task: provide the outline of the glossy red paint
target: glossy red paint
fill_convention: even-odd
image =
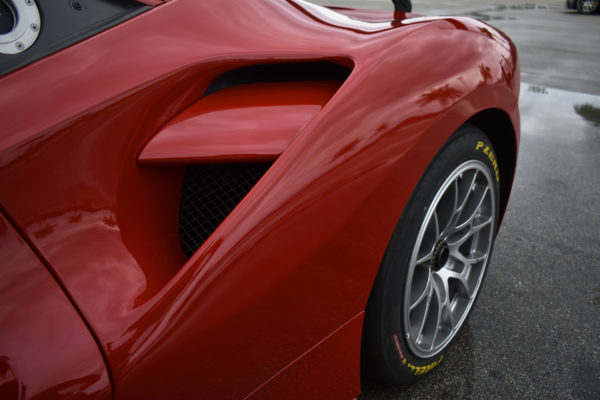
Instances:
[[[0,259],[2,263],[0,270],[0,375],[0,398],[4,400],[52,399],[74,395],[78,398],[95,399],[111,399],[111,390],[108,375],[100,352],[93,338],[67,297],[46,268],[4,217],[0,216]]]
[[[394,227],[418,179],[440,147],[460,125],[483,110],[498,110],[513,123],[504,140],[518,145],[519,120],[517,103],[519,80],[515,46],[502,34],[484,23],[465,18],[413,18],[365,23],[300,0],[206,1],[172,0],[98,35],[1,78],[0,205],[50,266],[96,335],[107,360],[117,398],[216,398],[273,397],[296,385],[303,372],[335,364],[334,374],[308,374],[303,389],[312,394],[340,380],[348,391],[331,390],[342,397],[360,391],[358,368],[360,344],[356,318],[364,309],[373,280]],[[178,208],[184,167],[180,165],[141,166],[136,160],[145,146],[189,107],[200,106],[205,88],[223,72],[255,64],[326,60],[352,67],[352,74],[287,147],[255,187],[189,260],[185,260],[178,239]],[[49,343],[46,350],[22,356],[31,363],[54,353]],[[234,158],[229,141],[211,151]],[[272,143],[267,132],[257,132],[257,143]],[[255,93],[257,105],[268,100],[268,93]],[[219,111],[228,112],[230,105],[223,103]],[[8,342],[16,350],[19,342]]]
[[[141,165],[174,164],[188,164],[245,160],[250,161],[274,161],[290,144],[293,140],[318,113],[340,86],[340,82],[332,81],[261,83],[236,86],[221,90],[206,97],[194,104],[171,121],[157,133],[142,151],[138,159]]]
[[[363,319],[363,313],[361,313],[320,342],[248,396],[247,399],[257,400],[262,399],[311,399],[324,397],[352,399],[355,394],[355,382],[360,379],[360,362],[353,352],[347,352],[361,339]],[[339,374],[339,370],[350,372],[346,375]]]
[[[388,22],[391,20],[402,20],[417,17],[421,16],[413,13],[396,12],[392,13],[390,11],[382,10],[359,9],[347,7],[335,6],[329,6],[328,8],[332,10],[362,21],[375,22]]]

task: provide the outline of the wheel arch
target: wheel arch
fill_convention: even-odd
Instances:
[[[483,131],[489,138],[495,151],[499,163],[501,179],[500,184],[500,197],[501,201],[500,208],[499,222],[502,221],[508,202],[514,178],[514,174],[516,169],[517,153],[517,140],[516,131],[509,116],[503,111],[499,109],[486,109],[471,117],[466,123],[474,125]]]

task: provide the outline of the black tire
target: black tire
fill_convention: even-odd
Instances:
[[[490,257],[497,228],[499,207],[499,168],[491,143],[482,131],[473,126],[465,125],[454,134],[431,162],[415,189],[394,231],[376,278],[366,309],[363,333],[362,370],[364,375],[377,381],[405,384],[414,381],[427,374],[439,364],[466,321],[480,290]]]
[[[597,12],[598,10],[598,0],[577,0],[576,5],[577,11],[582,14],[592,14]]]

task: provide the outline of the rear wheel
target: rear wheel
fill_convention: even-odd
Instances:
[[[579,13],[586,14],[590,14],[595,13],[598,9],[598,0],[577,0],[576,7],[577,5],[577,10]]]
[[[484,133],[472,126],[465,126],[455,134],[433,160],[421,179],[399,221],[387,249],[368,303],[365,319],[363,350],[363,371],[372,378],[398,383],[409,383],[428,373],[441,362],[445,353],[464,325],[479,293],[486,271],[492,249],[498,222],[499,196],[499,171],[493,148]]]

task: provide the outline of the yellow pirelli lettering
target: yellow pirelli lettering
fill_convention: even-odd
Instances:
[[[406,363],[405,365],[409,368],[411,373],[414,375],[421,375],[425,374],[429,372],[438,365],[440,364],[443,359],[443,355],[442,355],[439,360],[436,361],[428,365],[420,367],[412,365],[411,363]]]
[[[485,145],[485,143],[481,141],[477,141],[475,150],[479,150],[482,149],[483,153],[487,155],[493,167],[495,175],[497,182],[501,181],[500,180],[500,177],[498,163],[495,155],[488,145]]]

